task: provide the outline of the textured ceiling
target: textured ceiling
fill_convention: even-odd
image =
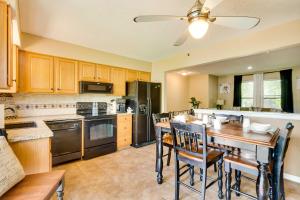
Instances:
[[[136,15],[153,14],[186,15],[187,10],[193,5],[194,0],[104,0],[19,0],[20,6],[21,31],[52,39],[58,40],[113,53],[133,58],[149,61],[153,61],[161,59],[180,52],[186,52],[194,48],[206,46],[225,40],[238,35],[246,34],[264,29],[268,27],[286,22],[292,20],[300,18],[300,0],[225,0],[211,12],[214,15],[244,15],[260,17],[262,22],[255,28],[249,31],[242,31],[223,27],[215,25],[210,26],[209,30],[206,36],[200,40],[189,39],[183,46],[177,47],[171,46],[174,42],[187,27],[187,23],[180,21],[157,22],[151,23],[142,23],[136,24],[132,20]]]

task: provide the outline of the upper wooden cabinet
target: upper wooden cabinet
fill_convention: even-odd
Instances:
[[[92,63],[84,62],[79,62],[79,80],[84,81],[95,81],[96,79],[96,74],[94,73],[96,73],[95,69],[96,71],[96,64]]]
[[[20,92],[41,93],[71,94],[78,92],[78,66],[77,61],[61,58],[55,58],[51,56],[44,55],[28,52],[20,51],[19,58],[20,56],[19,63],[19,74],[20,78],[19,85]]]
[[[9,5],[4,1],[0,1],[0,89],[6,89],[8,90],[14,85],[13,80],[14,82],[13,75],[14,77],[13,70],[14,72],[13,65],[13,50],[12,35],[11,14],[11,9]]]
[[[54,93],[54,58],[51,56],[49,56],[21,51],[20,52],[20,58],[19,62],[20,62],[19,76],[20,76],[19,86],[20,91],[24,92],[43,93]]]
[[[104,65],[97,65],[96,70],[96,79],[97,81],[106,82],[110,82],[110,79],[111,67]]]
[[[139,73],[138,77],[139,75],[139,80],[142,81],[147,81],[145,82],[151,81],[151,73],[147,72],[139,71],[138,75]]]
[[[67,94],[73,94],[78,92],[78,62],[73,60],[66,59],[60,58],[55,58],[55,85],[55,91],[56,93]]]
[[[110,67],[108,66],[103,65],[85,62],[79,62],[79,80],[84,81],[91,81],[106,82],[110,82]]]
[[[126,72],[126,81],[135,81],[139,79],[138,72],[139,71],[127,69]]]
[[[151,73],[147,72],[140,71],[127,69],[126,72],[126,81],[137,81],[135,80],[142,81],[147,81],[147,82],[151,80]]]
[[[111,68],[111,77],[110,79],[113,84],[113,95],[116,96],[125,96],[126,90],[126,70],[122,68]]]

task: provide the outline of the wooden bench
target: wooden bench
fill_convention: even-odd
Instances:
[[[2,200],[38,200],[49,200],[53,195],[56,190],[58,200],[63,200],[64,182],[64,178],[65,170],[57,170],[47,173],[43,173],[28,175],[20,182],[12,188],[0,198]]]

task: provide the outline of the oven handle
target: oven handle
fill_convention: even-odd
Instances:
[[[83,121],[88,122],[96,121],[107,120],[113,120],[116,118],[103,118],[99,119],[94,119],[88,120],[86,119]]]

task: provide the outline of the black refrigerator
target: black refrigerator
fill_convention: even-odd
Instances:
[[[133,111],[133,123],[132,130],[133,128],[132,146],[137,147],[143,146],[155,142],[155,131],[152,117],[152,113],[160,113],[161,107],[161,83],[155,83],[139,81],[132,82],[126,82],[126,110],[129,106]]]

